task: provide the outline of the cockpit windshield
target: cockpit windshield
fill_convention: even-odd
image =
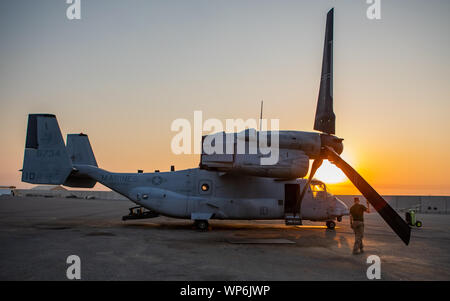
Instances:
[[[311,182],[310,187],[312,193],[314,198],[319,197],[326,195],[326,188],[325,184],[319,181],[316,180]]]
[[[311,191],[316,192],[322,191],[326,191],[325,185],[322,183],[318,183],[314,184],[311,184]]]

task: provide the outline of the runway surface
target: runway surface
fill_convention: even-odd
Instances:
[[[423,228],[413,228],[410,246],[405,246],[400,240],[376,213],[366,215],[365,254],[351,255],[354,237],[347,217],[337,224],[336,230],[327,230],[323,223],[306,221],[302,227],[285,226],[283,221],[211,221],[211,230],[203,233],[193,229],[191,221],[161,217],[150,219],[123,222],[121,218],[134,203],[124,201],[0,196],[0,280],[66,280],[67,256],[74,254],[81,258],[81,279],[86,280],[367,280],[366,271],[370,265],[366,262],[368,255],[378,255],[381,260],[381,280],[450,280],[450,215],[424,214],[417,216],[423,223]]]

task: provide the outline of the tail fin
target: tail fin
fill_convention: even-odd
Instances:
[[[97,163],[87,135],[82,133],[78,134],[71,134],[67,135],[67,151],[73,165],[82,165],[89,165],[97,167]],[[94,187],[97,181],[89,177],[82,175],[80,175],[75,172],[73,172],[67,179],[64,184],[65,186],[74,187],[90,188]]]
[[[28,124],[25,150],[22,173],[22,181],[35,184],[52,184],[56,185],[63,184],[72,171],[72,165],[64,143],[56,117],[51,114],[30,114],[28,120]]]
[[[90,165],[98,167],[95,157],[90,144],[88,136],[85,134],[82,133],[78,134],[67,134],[67,151],[71,160],[73,164],[79,164]]]

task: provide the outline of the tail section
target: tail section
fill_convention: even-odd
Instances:
[[[79,133],[81,134],[67,134],[67,146],[66,148],[73,165],[88,165],[98,167],[88,136],[85,134]],[[77,172],[73,172],[67,179],[64,184],[65,186],[74,187],[90,188],[94,187],[97,181],[87,176],[78,174]]]
[[[78,164],[89,165],[93,166],[98,167],[88,136],[85,134],[82,133],[78,134],[67,134],[67,146],[66,148],[69,156],[73,164]]]
[[[42,184],[63,185],[71,187],[93,188],[97,181],[88,176],[77,173],[76,165],[88,165],[97,167],[97,163],[94,155],[87,135],[83,134],[71,134],[67,135],[67,147],[64,143],[58,123],[55,115],[49,114],[30,114],[28,120],[28,124],[24,159],[22,173],[22,181],[34,184]]]
[[[65,146],[56,117],[51,114],[30,114],[28,120],[28,124],[22,174],[22,181],[34,184],[52,184],[56,185],[63,184],[72,171],[72,164]]]

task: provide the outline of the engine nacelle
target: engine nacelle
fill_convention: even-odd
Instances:
[[[232,173],[237,173],[255,176],[279,178],[301,178],[307,175],[309,167],[309,158],[303,151],[288,149],[279,149],[279,159],[277,163],[273,165],[261,165],[260,162],[264,155],[260,154],[211,154],[213,155],[202,154],[200,164],[200,168],[209,170],[213,170]]]
[[[202,137],[202,153],[200,163],[200,169],[214,170],[224,172],[245,174],[247,175],[278,178],[300,178],[307,175],[309,168],[309,159],[319,155],[321,146],[320,134],[314,133],[294,131],[256,132],[253,128],[239,133],[226,133],[222,132]],[[273,160],[266,160],[269,158]]]

